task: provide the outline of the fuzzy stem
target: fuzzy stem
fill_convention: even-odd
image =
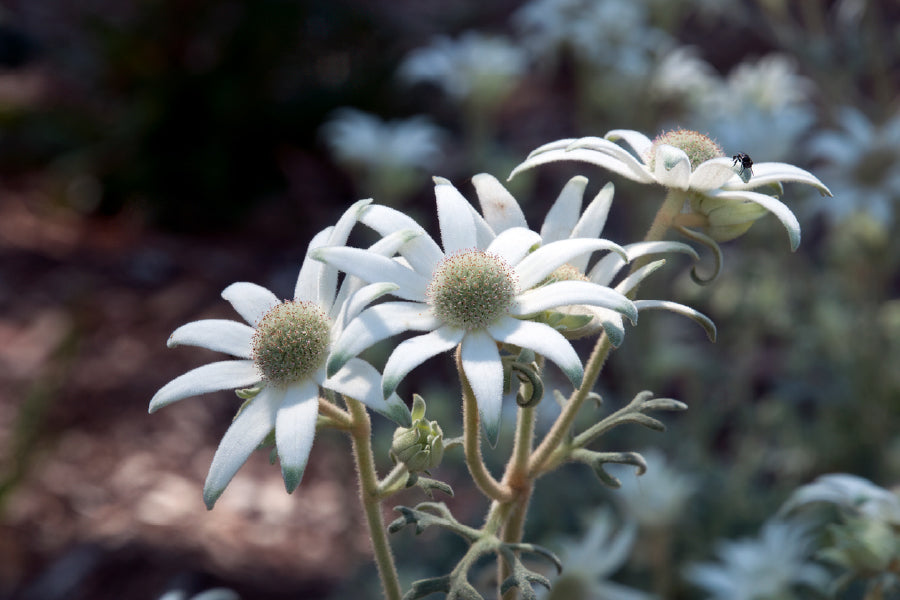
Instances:
[[[378,499],[382,500],[399,491],[405,485],[405,480],[409,475],[409,470],[405,464],[399,463],[394,468],[378,485]]]
[[[389,600],[401,600],[401,590],[398,577],[381,512],[378,481],[371,444],[371,421],[363,405],[352,398],[345,398],[352,421],[351,435],[355,460],[360,487],[360,495],[372,543],[373,551],[382,584],[385,597]]]
[[[320,397],[318,402],[319,406],[319,412],[320,416],[326,417],[332,422],[334,427],[340,429],[348,429],[353,425],[351,417],[348,413],[337,406],[332,402],[325,398]]]
[[[466,463],[476,485],[488,498],[506,503],[513,498],[513,490],[507,485],[501,484],[488,471],[484,463],[480,446],[480,428],[477,403],[475,397],[462,366],[460,347],[456,353],[456,363],[463,392],[464,448]]]

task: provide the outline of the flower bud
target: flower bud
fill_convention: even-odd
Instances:
[[[390,451],[390,456],[395,462],[405,464],[411,473],[430,470],[438,466],[442,459],[444,450],[442,430],[436,421],[428,421],[424,418],[426,405],[424,401],[417,393],[414,397],[413,407],[411,412],[413,421],[411,426],[407,428],[401,427],[395,430]]]

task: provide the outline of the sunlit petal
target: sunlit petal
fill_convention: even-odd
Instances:
[[[577,257],[583,255],[589,255],[594,252],[602,250],[609,250],[626,256],[625,250],[619,245],[607,240],[599,239],[568,239],[550,243],[539,248],[527,256],[515,266],[519,289],[526,290],[541,282],[557,268]]]
[[[489,443],[494,447],[498,438],[502,406],[503,384],[503,369],[496,343],[486,331],[469,331],[462,340],[460,354],[463,370],[474,395]]]
[[[261,381],[261,377],[254,363],[249,360],[233,360],[216,362],[198,367],[170,381],[157,392],[151,400],[149,408],[150,413],[179,400],[193,396],[226,389],[236,389],[249,387]]]
[[[568,181],[551,207],[546,216],[539,235],[545,244],[564,239],[568,239],[571,235],[580,215],[584,192],[588,182],[588,178],[581,176],[576,176]]]
[[[318,409],[318,387],[312,381],[304,381],[288,387],[284,394],[284,398],[277,410],[275,418],[275,441],[283,478],[287,492],[291,493],[300,484],[314,439]]]
[[[332,343],[331,353],[328,360],[328,374],[333,376],[348,360],[379,341],[407,330],[426,331],[436,329],[440,324],[427,305],[423,303],[403,302],[390,302],[377,305],[364,310],[357,318],[349,322],[338,339]]]
[[[395,348],[384,367],[382,389],[383,394],[386,398],[391,395],[407,373],[431,357],[454,348],[463,338],[464,330],[448,326],[444,326],[427,334],[405,340]]]
[[[484,218],[497,235],[509,228],[518,227],[527,228],[527,223],[524,215],[518,203],[505,187],[494,177],[484,173],[475,175],[472,179]]]
[[[284,397],[284,391],[273,387],[266,387],[242,409],[224,435],[213,458],[204,487],[203,494],[207,508],[211,509],[237,471],[275,426],[275,414]]]
[[[310,257],[327,263],[349,274],[369,282],[388,282],[396,284],[399,288],[392,294],[407,300],[424,300],[428,281],[415,271],[390,258],[376,254],[360,248],[340,247],[323,247],[310,252]]]
[[[167,346],[171,348],[182,345],[188,345],[201,347],[211,350],[225,353],[238,357],[247,359],[251,358],[254,329],[246,324],[230,320],[216,319],[208,319],[188,323],[175,330],[170,336],[167,342]]]
[[[487,248],[486,251],[496,255],[504,259],[508,264],[513,266],[517,264],[531,251],[533,247],[540,245],[541,241],[540,235],[528,229],[516,227],[505,230],[495,238]]]
[[[245,282],[238,282],[228,286],[221,294],[248,323],[255,326],[263,316],[281,301],[269,290],[256,284]]]
[[[381,390],[382,375],[370,364],[360,359],[350,359],[334,376],[325,380],[322,386],[366,404],[371,409],[394,421],[401,426],[407,427],[411,425],[411,416],[408,408],[396,394],[389,395],[386,399]]]
[[[550,326],[540,323],[509,318],[504,318],[488,328],[489,333],[498,341],[529,349],[544,356],[559,366],[576,388],[580,386],[583,375],[583,369],[580,359],[572,346],[564,336]]]
[[[469,203],[455,187],[446,179],[439,177],[434,177],[438,217],[441,235],[442,245],[447,255],[466,249],[476,248],[476,239],[474,225]]]
[[[445,255],[437,244],[418,223],[408,216],[394,209],[380,205],[375,204],[367,207],[360,218],[360,221],[384,237],[398,230],[413,230],[419,232],[420,236],[404,245],[401,252],[418,274],[429,276]]]

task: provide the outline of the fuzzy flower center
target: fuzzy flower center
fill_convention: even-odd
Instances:
[[[588,277],[577,268],[569,263],[566,263],[554,270],[542,283],[543,285],[564,281],[590,281]]]
[[[471,330],[485,327],[507,313],[515,296],[516,288],[514,274],[509,265],[500,257],[478,250],[464,250],[447,257],[439,264],[427,289],[427,298],[437,317],[447,324],[464,329]]]
[[[286,301],[277,305],[264,315],[257,325],[253,340],[252,358],[266,381],[274,385],[283,386],[299,381],[311,375],[325,363],[330,345],[330,321],[327,315],[314,303],[302,301]]]
[[[707,136],[692,130],[679,129],[666,132],[659,135],[655,138],[649,152],[647,163],[652,171],[655,167],[656,152],[659,145],[664,144],[678,148],[685,152],[689,158],[692,170],[705,161],[724,156],[724,151],[716,142]]]

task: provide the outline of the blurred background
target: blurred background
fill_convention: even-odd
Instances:
[[[620,475],[634,490],[605,489],[586,467],[573,464],[539,482],[525,538],[559,550],[572,546],[598,507],[612,508],[619,523],[637,523],[631,552],[599,576],[669,599],[713,597],[684,577],[688,564],[714,560],[721,540],[755,536],[792,490],[826,472],[852,472],[887,488],[900,482],[900,240],[900,5],[893,0],[499,0],[302,1],[298,0],[4,0],[0,5],[0,598],[49,599],[152,598],[225,586],[247,599],[380,597],[358,508],[347,439],[320,434],[302,485],[291,497],[263,452],[247,463],[211,513],[202,504],[201,489],[214,449],[238,405],[229,392],[188,400],[148,417],[149,397],[168,380],[217,356],[210,351],[165,348],[168,333],[191,319],[236,317],[218,293],[233,281],[252,281],[288,297],[310,237],[364,196],[406,212],[436,234],[431,175],[447,177],[474,203],[471,175],[487,171],[502,180],[534,148],[546,142],[626,128],[653,135],[678,126],[710,134],[730,156],[745,151],[757,162],[784,161],[813,171],[834,193],[834,199],[788,183],[783,199],[802,221],[803,243],[794,255],[776,218],[763,218],[742,238],[724,245],[724,271],[712,285],[699,287],[688,276],[690,265],[676,257],[641,292],[691,305],[716,321],[720,339],[710,345],[699,327],[672,314],[649,313],[610,360],[596,390],[604,396],[603,415],[645,389],[687,402],[688,412],[664,416],[667,434],[623,427],[601,441],[598,450],[655,450],[648,455],[668,479]],[[509,183],[535,229],[567,179],[578,172],[590,178],[589,198],[611,179],[617,192],[604,236],[622,244],[640,239],[664,192],[632,184],[588,164],[567,164],[534,170]],[[394,535],[403,581],[446,573],[463,548],[449,534]],[[447,366],[436,360],[406,379],[400,393],[422,392],[449,437],[461,433],[457,393],[434,376]],[[465,484],[460,453],[450,451],[438,476],[456,485],[451,507],[463,522],[479,524],[487,504]],[[376,416],[376,445],[384,467],[391,428]],[[422,496],[407,491],[394,504],[415,504]],[[631,514],[641,499],[652,504],[649,515]],[[502,462],[509,434],[488,459]],[[552,422],[552,398],[541,425]]]

